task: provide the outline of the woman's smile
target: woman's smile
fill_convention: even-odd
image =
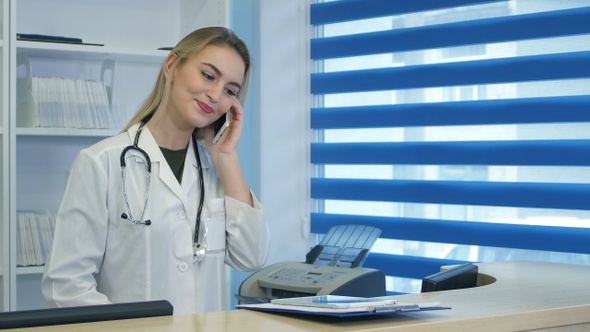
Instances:
[[[208,114],[209,114],[213,113],[213,109],[208,105],[207,104],[202,102],[198,100],[197,99],[197,104],[198,104],[202,111]]]

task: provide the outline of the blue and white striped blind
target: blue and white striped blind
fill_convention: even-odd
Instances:
[[[311,125],[317,138],[311,145],[311,160],[317,171],[311,181],[311,196],[317,208],[311,215],[312,232],[321,234],[338,224],[367,224],[381,228],[383,243],[367,259],[365,266],[382,269],[388,276],[419,279],[439,270],[440,266],[460,260],[491,260],[519,259],[518,255],[482,255],[469,259],[444,256],[443,249],[452,246],[495,248],[497,252],[539,251],[541,259],[551,259],[553,252],[570,253],[564,260],[590,265],[590,89],[590,3],[586,1],[515,0],[511,1],[457,0],[342,0],[311,4],[311,21],[317,35],[311,40],[311,57],[316,68],[311,77],[311,90],[315,103],[311,111]]]

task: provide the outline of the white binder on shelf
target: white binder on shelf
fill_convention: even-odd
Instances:
[[[24,77],[17,78],[17,127],[33,128],[37,127],[58,128],[97,129],[111,129],[121,127],[119,117],[115,117],[111,109],[112,101],[112,92],[114,77],[115,61],[110,59],[104,60],[101,72],[101,80],[77,80],[66,78],[33,76],[30,60],[26,53],[19,53],[17,57],[17,67],[24,66]],[[108,82],[103,81],[108,78]]]

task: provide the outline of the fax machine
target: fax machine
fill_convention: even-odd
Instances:
[[[343,225],[331,228],[320,244],[314,247],[306,256],[306,262],[282,262],[270,265],[254,273],[241,284],[239,293],[241,300],[248,298],[254,298],[269,299],[332,294],[354,296],[369,297],[382,296],[386,295],[384,273],[380,270],[361,267],[371,247],[378,237],[381,231],[373,227],[358,225]]]

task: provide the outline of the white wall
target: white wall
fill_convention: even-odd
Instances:
[[[265,206],[265,217],[270,226],[271,234],[271,252],[267,265],[282,261],[303,261],[310,245],[305,219],[309,214],[309,160],[308,156],[309,136],[309,121],[308,34],[308,0],[232,0],[231,5],[231,27],[249,46],[253,64],[253,70],[249,93],[245,106],[246,117],[239,151],[245,175],[254,192]],[[230,295],[238,293],[240,284],[252,273],[232,272]],[[230,309],[237,303],[232,295]]]
[[[260,107],[261,113],[260,126],[260,180],[261,198],[265,207],[265,214],[272,233],[270,263],[289,260],[294,261],[303,261],[310,248],[305,244],[308,233],[307,217],[309,216],[309,140],[310,136],[309,115],[310,98],[309,93],[309,29],[308,1],[278,0],[259,0],[260,21]]]

